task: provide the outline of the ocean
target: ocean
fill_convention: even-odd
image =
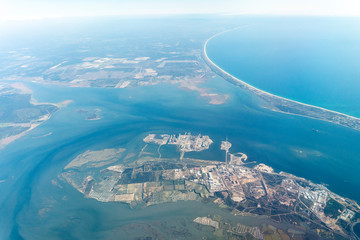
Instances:
[[[260,20],[253,24],[248,24],[244,27],[223,33],[210,40],[207,46],[207,54],[214,63],[232,75],[255,87],[270,93],[301,102],[344,113],[356,117],[360,117],[360,18],[330,18],[324,17],[320,18],[310,17],[279,17]]]

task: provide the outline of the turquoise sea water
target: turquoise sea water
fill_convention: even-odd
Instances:
[[[319,183],[327,183],[332,191],[360,201],[360,193],[354,189],[360,189],[359,167],[358,162],[359,148],[355,143],[360,142],[360,134],[353,130],[315,120],[277,113],[270,112],[257,106],[257,102],[247,93],[220,78],[215,78],[205,86],[218,88],[229,93],[231,100],[225,105],[217,106],[209,104],[195,93],[183,91],[172,85],[166,85],[132,89],[94,89],[68,88],[30,84],[38,100],[57,102],[61,100],[72,99],[73,103],[57,112],[54,117],[23,138],[10,145],[0,153],[0,176],[3,181],[0,185],[2,194],[0,198],[2,215],[8,218],[1,218],[1,232],[6,233],[11,229],[13,239],[20,239],[19,233],[31,239],[44,239],[55,236],[59,238],[76,237],[93,239],[116,235],[124,238],[124,227],[133,222],[144,224],[165,221],[173,223],[184,219],[187,223],[197,216],[211,213],[227,215],[211,205],[203,205],[193,202],[161,205],[139,210],[129,210],[125,204],[102,203],[85,198],[68,184],[59,181],[57,177],[67,163],[77,155],[88,149],[100,149],[114,147],[124,147],[133,152],[139,151],[143,147],[142,138],[150,132],[162,132],[175,133],[187,131],[209,135],[215,143],[208,152],[204,152],[204,158],[211,160],[223,160],[223,152],[219,150],[221,141],[227,136],[232,143],[231,152],[244,152],[249,156],[249,160],[265,163],[279,170],[286,171]],[[100,108],[103,119],[98,121],[86,121],[83,116],[77,113],[78,108],[85,109]],[[237,219],[236,221],[257,222],[261,220]],[[41,138],[34,138],[52,131],[51,135]],[[194,235],[203,233],[188,227]],[[319,129],[319,133],[313,133],[312,127]],[[61,187],[53,184],[52,180],[57,180]]]
[[[240,79],[262,90],[287,98],[305,103],[323,107],[355,116],[360,118],[360,18],[272,18],[261,20],[254,24],[250,24],[246,27],[224,33],[210,40],[207,47],[207,52],[210,59],[221,68]]]

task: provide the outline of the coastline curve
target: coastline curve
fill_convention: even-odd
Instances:
[[[324,108],[300,102],[286,98],[264,91],[253,86],[241,80],[227,72],[214,63],[208,56],[207,51],[207,45],[212,39],[225,33],[250,26],[250,25],[241,26],[220,32],[215,34],[206,40],[203,47],[203,57],[208,66],[218,75],[223,78],[229,82],[246,90],[252,93],[258,97],[266,103],[263,107],[270,109],[270,110],[287,114],[296,115],[311,118],[328,122],[336,124],[350,128],[360,131],[360,118],[355,117],[331,110]]]

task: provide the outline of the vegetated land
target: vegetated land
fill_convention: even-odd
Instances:
[[[2,83],[0,86],[0,149],[9,143],[24,135],[26,133],[51,117],[51,115],[59,109],[59,107],[53,104],[39,104],[33,103],[31,96],[31,91],[21,84],[10,84]]]
[[[324,209],[324,214],[332,218],[336,218],[342,213],[344,209],[343,205],[342,205],[335,200],[331,198],[330,198],[326,205],[326,207]]]
[[[358,224],[355,224],[353,228],[354,232],[358,237],[359,239],[360,237],[360,223],[356,223]]]
[[[296,236],[301,239],[313,234],[318,238],[336,239],[341,238],[348,238],[352,236],[351,225],[360,220],[360,207],[356,202],[333,193],[323,186],[284,172],[277,173],[270,167],[263,164],[258,164],[253,167],[247,167],[247,159],[242,154],[241,161],[234,155],[228,152],[231,144],[227,142],[228,147],[223,149],[230,157],[228,162],[222,161],[209,161],[187,158],[180,154],[180,159],[166,159],[157,157],[160,149],[150,152],[146,149],[149,144],[161,145],[178,143],[177,149],[180,153],[185,147],[189,151],[204,151],[212,140],[207,136],[184,134],[186,135],[151,134],[144,138],[145,145],[141,152],[133,155],[131,159],[124,159],[122,153],[126,150],[103,150],[104,158],[101,151],[88,151],[74,159],[74,163],[70,162],[60,177],[67,181],[87,197],[92,198],[105,202],[113,201],[126,203],[133,207],[145,207],[166,202],[212,200],[221,207],[231,210],[234,215],[266,215],[275,223],[291,223],[295,229],[285,231],[267,226],[258,226],[254,228],[242,225],[230,226],[226,221],[200,216],[194,222],[220,229],[222,236],[246,235],[250,234],[255,238],[262,239],[272,235],[277,235],[284,238]],[[81,159],[81,165],[75,164]]]
[[[173,84],[184,90],[196,91],[200,97],[205,98],[211,104],[223,104],[227,102],[230,95],[217,90],[204,87],[203,83],[218,75],[226,80],[247,90],[260,98],[264,107],[284,113],[304,116],[330,122],[355,129],[360,131],[360,119],[343,114],[314,106],[304,104],[270,94],[255,88],[225,72],[214,64],[207,56],[205,43],[210,36],[243,24],[242,22],[227,22],[204,19],[195,27],[183,20],[176,23],[182,31],[174,33],[172,27],[157,25],[167,30],[161,32],[161,34],[151,33],[151,39],[146,33],[150,30],[145,27],[133,26],[137,28],[136,34],[128,29],[118,29],[125,34],[119,36],[115,35],[110,38],[102,39],[99,35],[96,42],[91,42],[91,48],[80,43],[89,41],[89,36],[80,37],[72,47],[71,56],[58,53],[54,55],[49,54],[43,55],[37,55],[35,51],[21,49],[7,52],[4,57],[5,61],[4,67],[0,69],[0,79],[8,81],[24,81],[73,87],[127,88],[163,84]],[[60,49],[64,46],[53,43],[50,49],[41,49],[52,53],[55,49]],[[86,119],[95,120],[100,119],[96,113]],[[147,36],[146,40],[139,38],[139,32],[145,32],[141,37]]]
[[[0,79],[8,81],[25,81],[73,87],[122,88],[130,88],[162,84],[173,84],[184,90],[198,92],[200,97],[207,99],[210,104],[224,104],[230,95],[220,93],[215,89],[211,89],[201,86],[202,84],[215,76],[202,58],[202,46],[205,39],[209,36],[209,32],[214,33],[219,29],[223,28],[219,23],[213,22],[213,26],[209,27],[207,21],[203,22],[204,28],[193,27],[181,21],[176,24],[183,26],[184,30],[177,32],[163,30],[160,35],[155,33],[148,33],[149,28],[136,26],[138,30],[135,34],[126,27],[122,31],[121,26],[130,24],[118,24],[120,35],[115,34],[105,39],[98,35],[96,41],[88,45],[84,45],[79,42],[90,40],[87,35],[80,37],[72,47],[71,56],[65,55],[60,51],[55,55],[47,54],[38,56],[36,51],[32,52],[22,50],[6,53],[6,66],[0,69]],[[53,43],[49,53],[64,46]],[[165,27],[158,21],[153,27]],[[144,31],[144,35],[138,34]]]

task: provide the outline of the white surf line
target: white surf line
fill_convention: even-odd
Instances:
[[[203,48],[203,51],[206,62],[210,63],[210,65],[214,67],[218,70],[223,74],[231,78],[241,84],[249,90],[259,96],[267,96],[276,99],[278,99],[304,106],[323,111],[331,113],[357,121],[360,123],[360,118],[355,117],[342,113],[324,108],[317,106],[304,103],[293,100],[276,95],[262,90],[255,87],[241,80],[230,74],[221,68],[217,65],[208,57],[206,49],[209,41],[214,38],[228,32],[247,27],[251,25],[246,25],[223,31],[212,36],[208,39],[206,41]],[[312,118],[320,120],[325,121],[359,130],[360,128],[353,127],[332,121],[309,115],[303,114],[299,114],[277,110],[272,109],[272,111],[282,112],[283,113],[301,116]]]

